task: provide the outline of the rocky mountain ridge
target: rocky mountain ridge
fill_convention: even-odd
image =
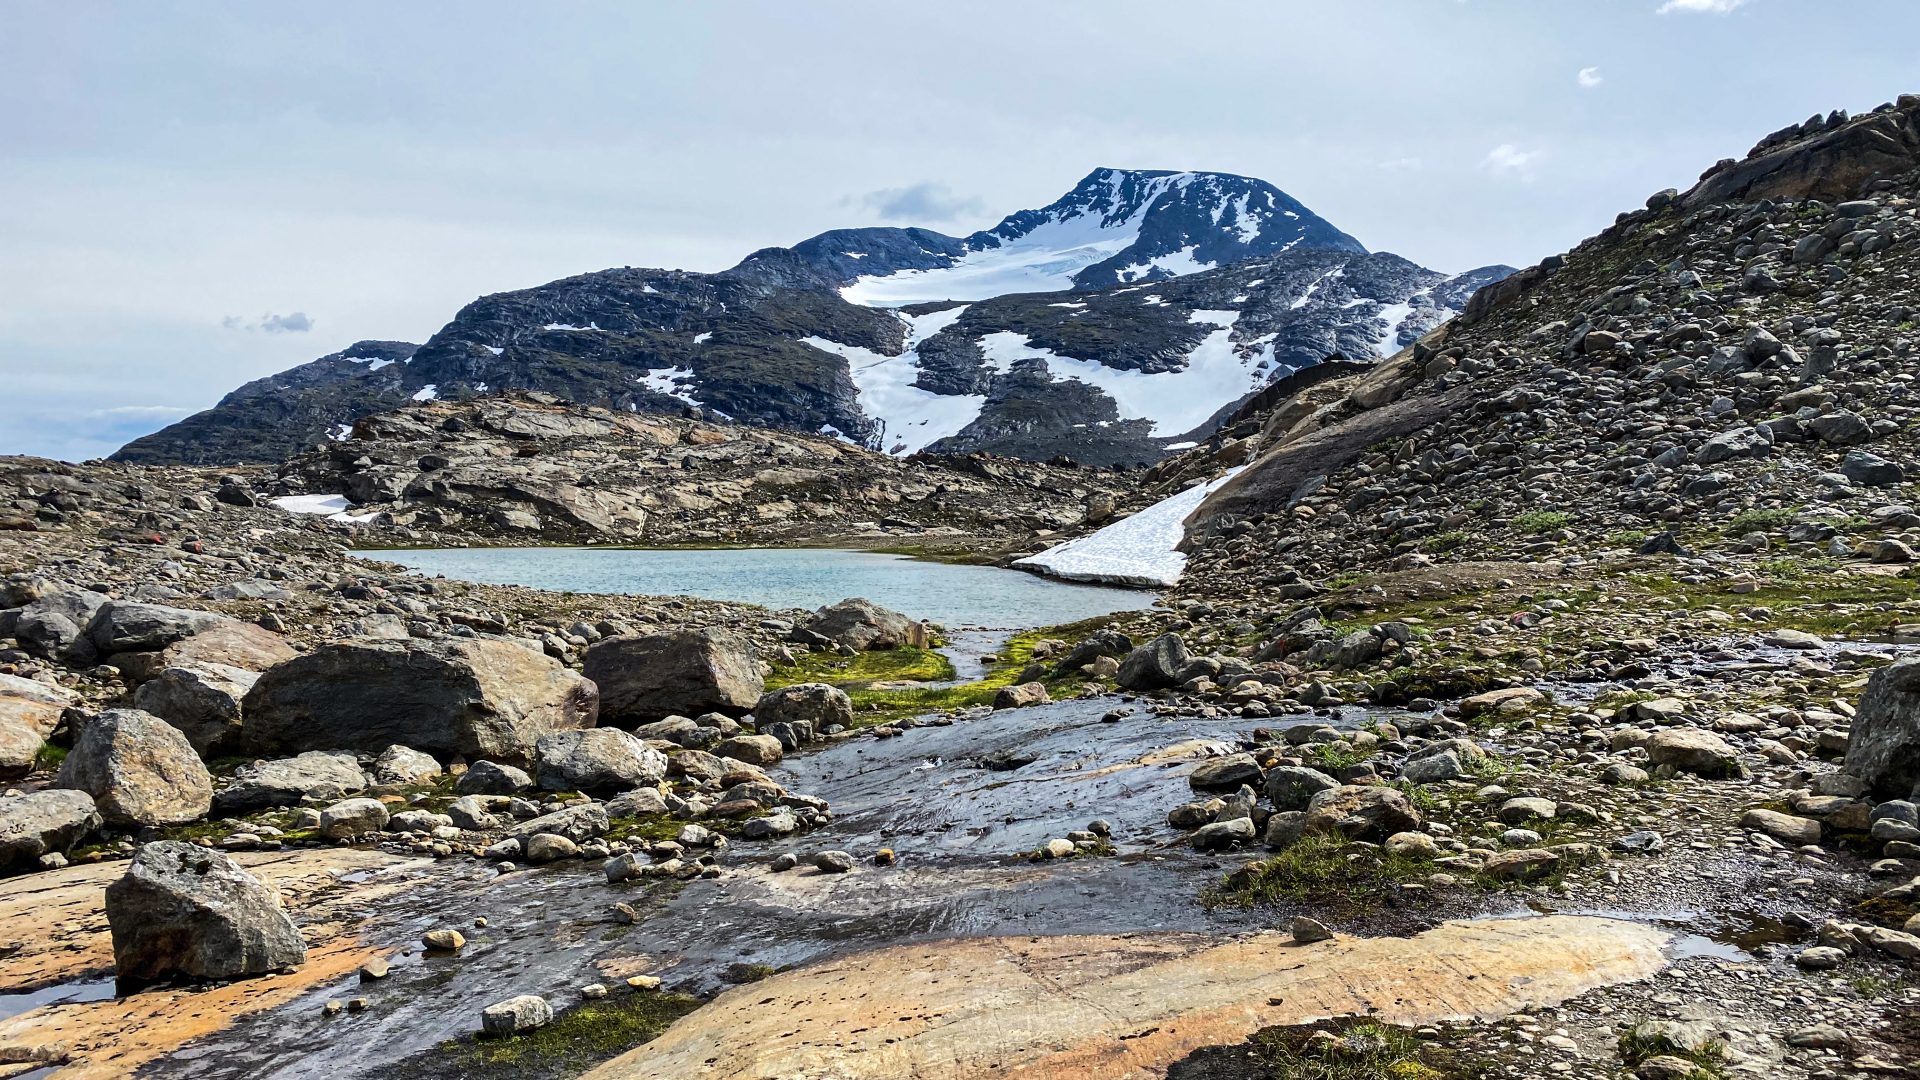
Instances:
[[[1474,287],[1505,275],[1494,266],[1449,279],[1360,245],[1269,184],[1223,174],[1098,170],[1058,202],[963,239],[915,229],[859,229],[826,233],[789,249],[765,249],[719,275],[625,267],[479,298],[421,346],[368,342],[235,391],[213,408],[127,445],[116,459],[159,463],[275,462],[342,434],[358,417],[407,402],[526,389],[625,411],[713,416],[746,424],[832,434],[887,453],[991,451],[1039,460],[1065,455],[1099,464],[1144,463],[1205,432],[1207,421],[1274,377],[1335,353],[1366,360],[1460,308]],[[1355,279],[1316,281],[1349,262]]]

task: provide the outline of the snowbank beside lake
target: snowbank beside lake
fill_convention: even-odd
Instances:
[[[1014,562],[1013,566],[1034,569],[1066,580],[1115,583],[1152,587],[1172,586],[1184,570],[1187,557],[1176,549],[1184,537],[1183,522],[1206,497],[1241,470],[1236,468],[1209,482],[1198,484],[1086,536],[1066,542]]]

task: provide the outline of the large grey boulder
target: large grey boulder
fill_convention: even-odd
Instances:
[[[0,674],[0,780],[13,779],[30,773],[44,741],[55,729],[63,712],[75,699],[73,693],[61,687],[11,675]]]
[[[1343,785],[1314,795],[1307,805],[1303,827],[1305,831],[1336,833],[1349,839],[1379,842],[1396,833],[1421,830],[1423,818],[1406,796],[1396,789],[1382,786]]]
[[[924,648],[929,646],[931,637],[925,624],[861,598],[851,598],[818,609],[805,625],[807,630],[836,644],[861,651],[890,649],[906,646]]]
[[[115,599],[100,607],[88,624],[87,634],[100,656],[110,656],[121,652],[158,650],[212,628],[237,621],[228,616],[212,612]]]
[[[482,760],[473,763],[455,782],[455,793],[462,795],[509,795],[524,791],[534,786],[534,780],[528,773],[514,766]]]
[[[428,782],[440,776],[443,771],[438,761],[429,755],[398,744],[383,751],[372,764],[370,774],[374,783],[384,785],[413,785]]]
[[[241,812],[277,806],[290,806],[308,802],[334,801],[368,786],[366,776],[352,753],[310,751],[288,758],[252,762],[238,770],[229,786],[217,793],[216,802],[223,812]]]
[[[202,757],[220,756],[238,749],[241,743],[243,700],[259,677],[258,673],[217,663],[196,661],[163,669],[157,676],[137,686],[133,704],[178,728]]]
[[[563,837],[577,844],[606,833],[611,824],[605,805],[594,803],[581,803],[518,823],[511,834],[524,845],[532,836],[544,833]]]
[[[596,685],[546,656],[505,640],[474,638],[431,643],[378,640],[349,641],[323,646],[264,672],[243,701],[245,742],[258,753],[338,749],[378,752],[395,743],[441,756],[487,757],[515,761],[528,760],[538,738],[551,732],[593,727],[600,711]]]
[[[1920,658],[1909,658],[1873,672],[1852,720],[1843,771],[1866,782],[1873,795],[1880,799],[1910,799],[1920,794]]]
[[[212,778],[184,734],[161,719],[138,709],[111,709],[83,721],[57,778],[58,787],[84,791],[90,794],[107,824],[119,826],[161,826],[187,824],[204,818],[212,806]]]
[[[1655,732],[1648,740],[1645,747],[1650,762],[1656,767],[1665,766],[1679,772],[1686,772],[1707,777],[1737,777],[1745,774],[1737,750],[1713,732],[1691,727],[1673,727]]]
[[[769,727],[779,724],[809,724],[811,732],[823,732],[834,726],[850,726],[854,720],[850,697],[840,688],[820,683],[802,683],[779,688],[765,693],[754,706],[753,713],[756,725],[760,731],[767,732]]]
[[[11,616],[12,634],[29,653],[78,666],[93,662],[99,655],[86,631],[99,609],[110,601],[106,595],[86,590],[69,590],[47,594],[17,609]]]
[[[164,841],[143,845],[136,853],[126,874],[106,887],[105,908],[113,943],[117,978],[136,984],[170,979],[223,980],[295,968],[306,961],[306,945],[272,890],[217,851],[182,842]]]
[[[495,1038],[513,1037],[546,1025],[552,1021],[554,1013],[550,1003],[545,998],[535,995],[522,995],[486,1006],[482,1011],[482,1030],[487,1036]]]
[[[0,795],[0,873],[33,867],[41,857],[50,853],[63,853],[102,824],[91,796],[84,792],[64,789],[46,789],[23,794]]]
[[[1199,791],[1235,791],[1243,785],[1260,786],[1263,782],[1263,772],[1252,754],[1242,752],[1204,760],[1188,776],[1190,788]]]
[[[1190,658],[1183,639],[1176,633],[1166,633],[1136,648],[1125,657],[1116,676],[1116,683],[1122,688],[1134,690],[1149,690],[1173,687],[1179,684],[1178,674],[1187,666]]]
[[[757,653],[747,638],[723,629],[700,629],[653,635],[612,637],[590,646],[583,658],[583,674],[600,688],[602,718],[606,723],[630,726],[661,720],[671,716],[694,716],[714,711],[738,718],[758,703],[765,686]]]
[[[1713,436],[1704,442],[1694,456],[1697,464],[1710,465],[1729,460],[1741,458],[1765,458],[1773,452],[1772,432],[1763,427],[1747,426]]]
[[[587,793],[615,792],[658,783],[665,777],[668,761],[662,754],[628,732],[610,727],[579,731],[561,732],[541,737],[536,744],[536,777],[540,788],[552,791],[575,791]]]
[[[1265,794],[1277,809],[1284,811],[1303,810],[1315,795],[1340,786],[1339,780],[1317,770],[1300,766],[1277,766],[1266,774]]]
[[[352,839],[380,831],[386,827],[390,819],[390,814],[385,804],[374,798],[360,797],[347,799],[327,806],[321,811],[319,829],[322,835],[332,839]]]

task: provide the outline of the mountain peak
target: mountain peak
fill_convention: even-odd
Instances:
[[[1042,207],[1014,212],[992,228],[959,239],[915,229],[869,229],[823,234],[790,249],[758,252],[735,272],[765,276],[774,265],[790,267],[795,259],[842,290],[844,298],[863,305],[889,307],[948,300],[976,300],[1009,293],[1081,290],[1173,278],[1299,247],[1365,253],[1366,248],[1277,187],[1258,179],[1228,173],[1099,167],[1091,171],[1063,196]],[[859,251],[845,241],[857,238]]]

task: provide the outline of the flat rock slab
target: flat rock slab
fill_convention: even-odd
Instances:
[[[1193,934],[974,938],[886,948],[784,973],[725,993],[651,1042],[588,1073],[588,1080],[638,1080],[655,1077],[750,1080],[772,1076],[854,1080],[958,1080],[1019,1074],[1031,1080],[1153,1077],[1197,1048],[1239,1042],[1262,1027],[1361,1013],[1398,1025],[1506,1015],[1528,1006],[1553,1004],[1596,987],[1641,979],[1665,967],[1666,932],[1634,923],[1582,915],[1451,923],[1410,938],[1348,938],[1297,947],[1279,932],[1222,941]]]
[[[311,946],[306,964],[295,971],[193,989],[155,989],[125,997],[41,1006],[0,1018],[0,1046],[35,1047],[65,1045],[74,1061],[58,1071],[62,1080],[109,1080],[127,1076],[195,1039],[222,1030],[241,1016],[289,1003],[317,986],[348,975],[377,951],[360,943],[354,933],[369,903],[407,885],[404,877],[379,872],[430,867],[429,861],[410,860],[375,851],[341,848],[233,854],[234,861],[288,898]],[[0,986],[14,992],[112,977],[113,951],[104,910],[104,885],[126,873],[125,861],[110,861],[0,879]]]

